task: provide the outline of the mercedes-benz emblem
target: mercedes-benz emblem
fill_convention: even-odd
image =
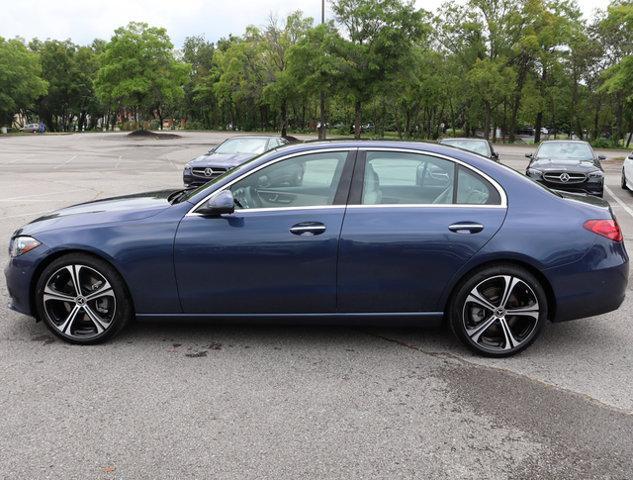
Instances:
[[[214,170],[213,169],[208,167],[209,168],[205,168],[204,172],[205,176],[210,177],[214,174]]]
[[[562,182],[566,183],[570,180],[570,176],[568,173],[564,172],[559,177]]]

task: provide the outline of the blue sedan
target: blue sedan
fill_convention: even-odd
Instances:
[[[71,343],[90,344],[108,340],[134,318],[174,318],[273,320],[430,324],[446,321],[464,344],[482,355],[499,356],[514,354],[531,345],[547,321],[562,321],[601,314],[617,309],[623,301],[628,278],[628,258],[619,227],[607,203],[591,196],[553,192],[507,167],[462,150],[432,144],[381,142],[334,142],[296,145],[268,152],[191,191],[162,191],[101,200],[66,208],[33,221],[14,233],[6,276],[12,309],[43,321],[54,334]],[[299,183],[295,171],[303,172]]]

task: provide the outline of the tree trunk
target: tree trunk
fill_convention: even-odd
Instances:
[[[602,100],[598,99],[594,113],[593,132],[593,138],[594,140],[598,138],[599,136],[599,116],[601,108],[601,101]]]
[[[540,110],[537,114],[535,122],[534,133],[534,143],[536,144],[540,143],[541,137],[541,130],[542,126],[543,112],[541,111]]]
[[[509,142],[514,143],[517,129],[518,112],[519,112],[523,86],[526,78],[528,69],[526,60],[524,60],[519,69],[519,74],[517,80],[516,89],[514,95],[509,128]]]
[[[320,94],[319,107],[319,120],[318,139],[322,140],[326,139],[326,127],[325,122],[326,124],[325,105],[325,92],[321,90]]]
[[[490,135],[491,113],[491,107],[487,102],[485,105],[484,130],[484,137],[487,141],[488,140]]]
[[[287,99],[282,102],[280,115],[281,127],[281,136],[286,138],[287,134]]]
[[[360,100],[356,98],[354,106],[355,108],[354,132],[354,139],[360,139],[361,135],[361,117],[362,105]]]

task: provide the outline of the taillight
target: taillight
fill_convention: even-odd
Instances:
[[[623,242],[623,235],[619,225],[616,220],[612,219],[613,220],[589,220],[584,223],[584,228],[592,232],[610,239],[617,242]]]

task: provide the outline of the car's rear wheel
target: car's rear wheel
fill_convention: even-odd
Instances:
[[[621,180],[621,188],[625,190],[629,190],[628,186],[627,185],[627,181],[625,173],[624,168],[622,169]]]
[[[70,343],[83,344],[91,344],[103,342],[118,333],[132,317],[132,308],[130,298],[124,283],[117,271],[109,264],[93,256],[82,254],[69,254],[55,260],[44,269],[37,282],[35,290],[35,301],[38,318],[43,320],[52,333]]]
[[[528,347],[537,337],[547,317],[547,297],[541,284],[531,273],[524,269],[513,265],[497,265],[480,270],[463,282],[458,288],[451,301],[449,309],[449,319],[451,327],[456,336],[468,347],[476,352],[487,356],[502,357],[512,355]]]

